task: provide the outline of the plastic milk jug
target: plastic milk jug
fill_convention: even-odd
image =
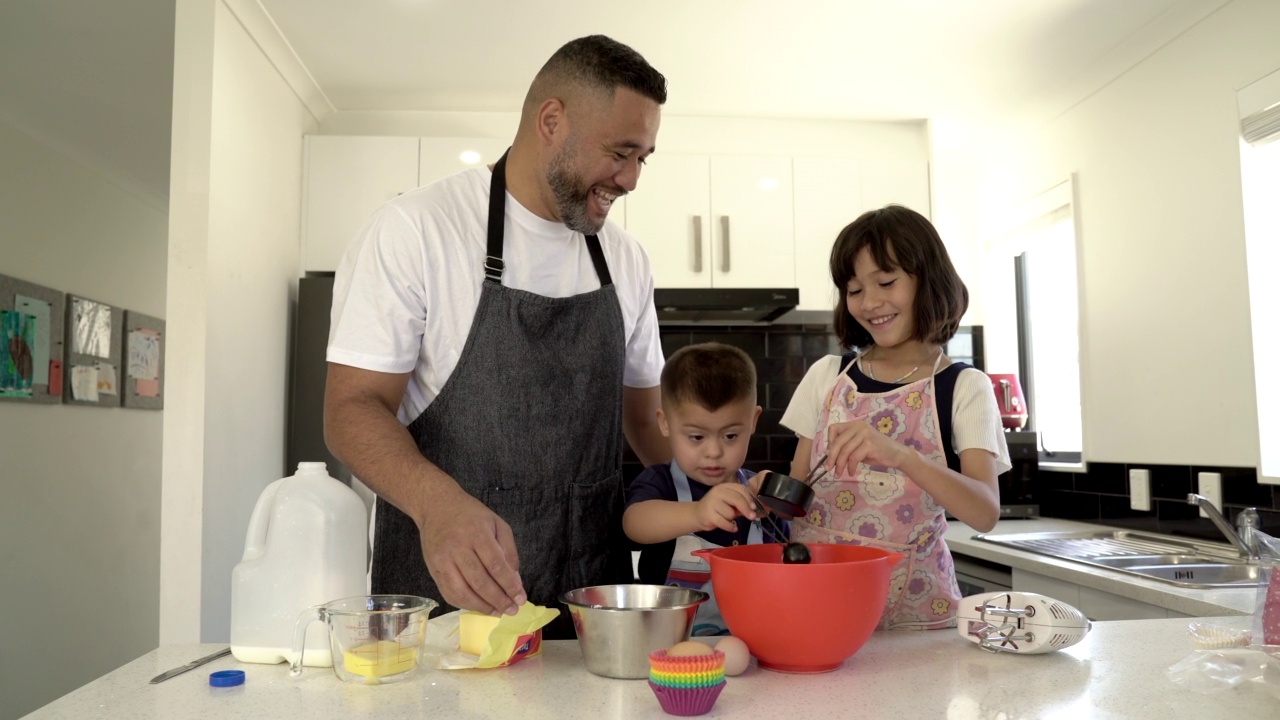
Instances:
[[[292,661],[295,626],[301,612],[311,606],[366,593],[366,569],[368,540],[366,506],[353,489],[329,476],[323,462],[302,462],[293,476],[274,481],[263,490],[252,513],[247,531],[243,557],[232,574],[230,646],[237,661],[270,664]],[[304,656],[305,665],[323,667],[332,665],[328,636],[318,624],[307,638]]]

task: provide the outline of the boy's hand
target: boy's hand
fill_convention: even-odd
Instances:
[[[700,530],[706,531],[718,528],[730,533],[737,530],[736,518],[742,515],[754,520],[756,503],[753,493],[746,487],[736,482],[727,482],[713,487],[696,503],[696,514]]]

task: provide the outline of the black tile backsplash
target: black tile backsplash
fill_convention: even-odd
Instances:
[[[795,434],[781,426],[780,420],[797,386],[812,363],[828,354],[840,354],[840,348],[828,325],[775,324],[764,326],[704,326],[690,327],[664,326],[660,328],[660,341],[666,357],[689,344],[714,341],[733,345],[746,351],[754,360],[758,376],[758,403],[763,410],[750,444],[746,467],[752,470],[789,471],[796,444]],[[636,457],[627,447],[623,460],[624,479],[629,483],[644,469]]]
[[[1221,533],[1207,518],[1200,518],[1197,508],[1186,503],[1186,496],[1197,489],[1197,472],[1216,472],[1222,475],[1224,513],[1233,523],[1236,514],[1246,507],[1258,507],[1262,529],[1270,535],[1280,536],[1280,487],[1259,484],[1253,468],[1109,463],[1090,462],[1086,473],[1074,473],[1041,471],[1039,478],[1042,516],[1087,521],[1124,528],[1226,542]],[[1152,503],[1152,511],[1131,510],[1128,486],[1128,472],[1131,467],[1150,470]]]

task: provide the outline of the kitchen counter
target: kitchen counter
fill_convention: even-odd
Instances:
[[[879,632],[836,672],[814,675],[782,674],[751,667],[741,676],[731,678],[708,718],[944,718],[948,719],[1078,717],[1166,720],[1175,717],[1244,719],[1280,716],[1280,701],[1251,686],[1211,695],[1201,695],[1170,682],[1164,670],[1190,654],[1185,619],[1098,622],[1080,644],[1062,651],[1036,656],[996,654],[979,649],[952,630]],[[163,646],[27,716],[31,720],[114,718],[180,720],[184,718],[268,718],[310,720],[376,718],[665,718],[645,680],[614,680],[589,674],[575,640],[546,642],[544,655],[504,669],[473,671],[427,671],[410,682],[375,687],[341,683],[328,668],[306,668],[298,679],[289,678],[287,665],[249,665],[226,657],[152,687],[147,681],[161,672],[219,649],[218,644]],[[210,688],[209,672],[233,668],[246,670],[246,684],[233,688]],[[1247,628],[1248,618],[1215,618],[1214,623]]]
[[[959,521],[949,520],[945,539],[952,552],[1036,573],[1164,608],[1195,617],[1245,615],[1252,614],[1256,600],[1256,588],[1186,588],[1113,570],[1061,559],[973,539],[976,531]],[[1117,528],[1066,520],[1037,518],[999,521],[991,534],[1015,534],[1041,532],[1076,532],[1113,530]]]

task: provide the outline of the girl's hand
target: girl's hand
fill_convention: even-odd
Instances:
[[[828,427],[827,464],[835,474],[853,475],[859,462],[896,469],[911,456],[912,449],[887,437],[863,420],[855,420],[850,422],[834,424]]]
[[[700,530],[707,531],[718,528],[730,532],[737,532],[736,518],[742,515],[755,520],[755,500],[750,490],[737,482],[731,481],[712,487],[696,504],[696,514]]]

